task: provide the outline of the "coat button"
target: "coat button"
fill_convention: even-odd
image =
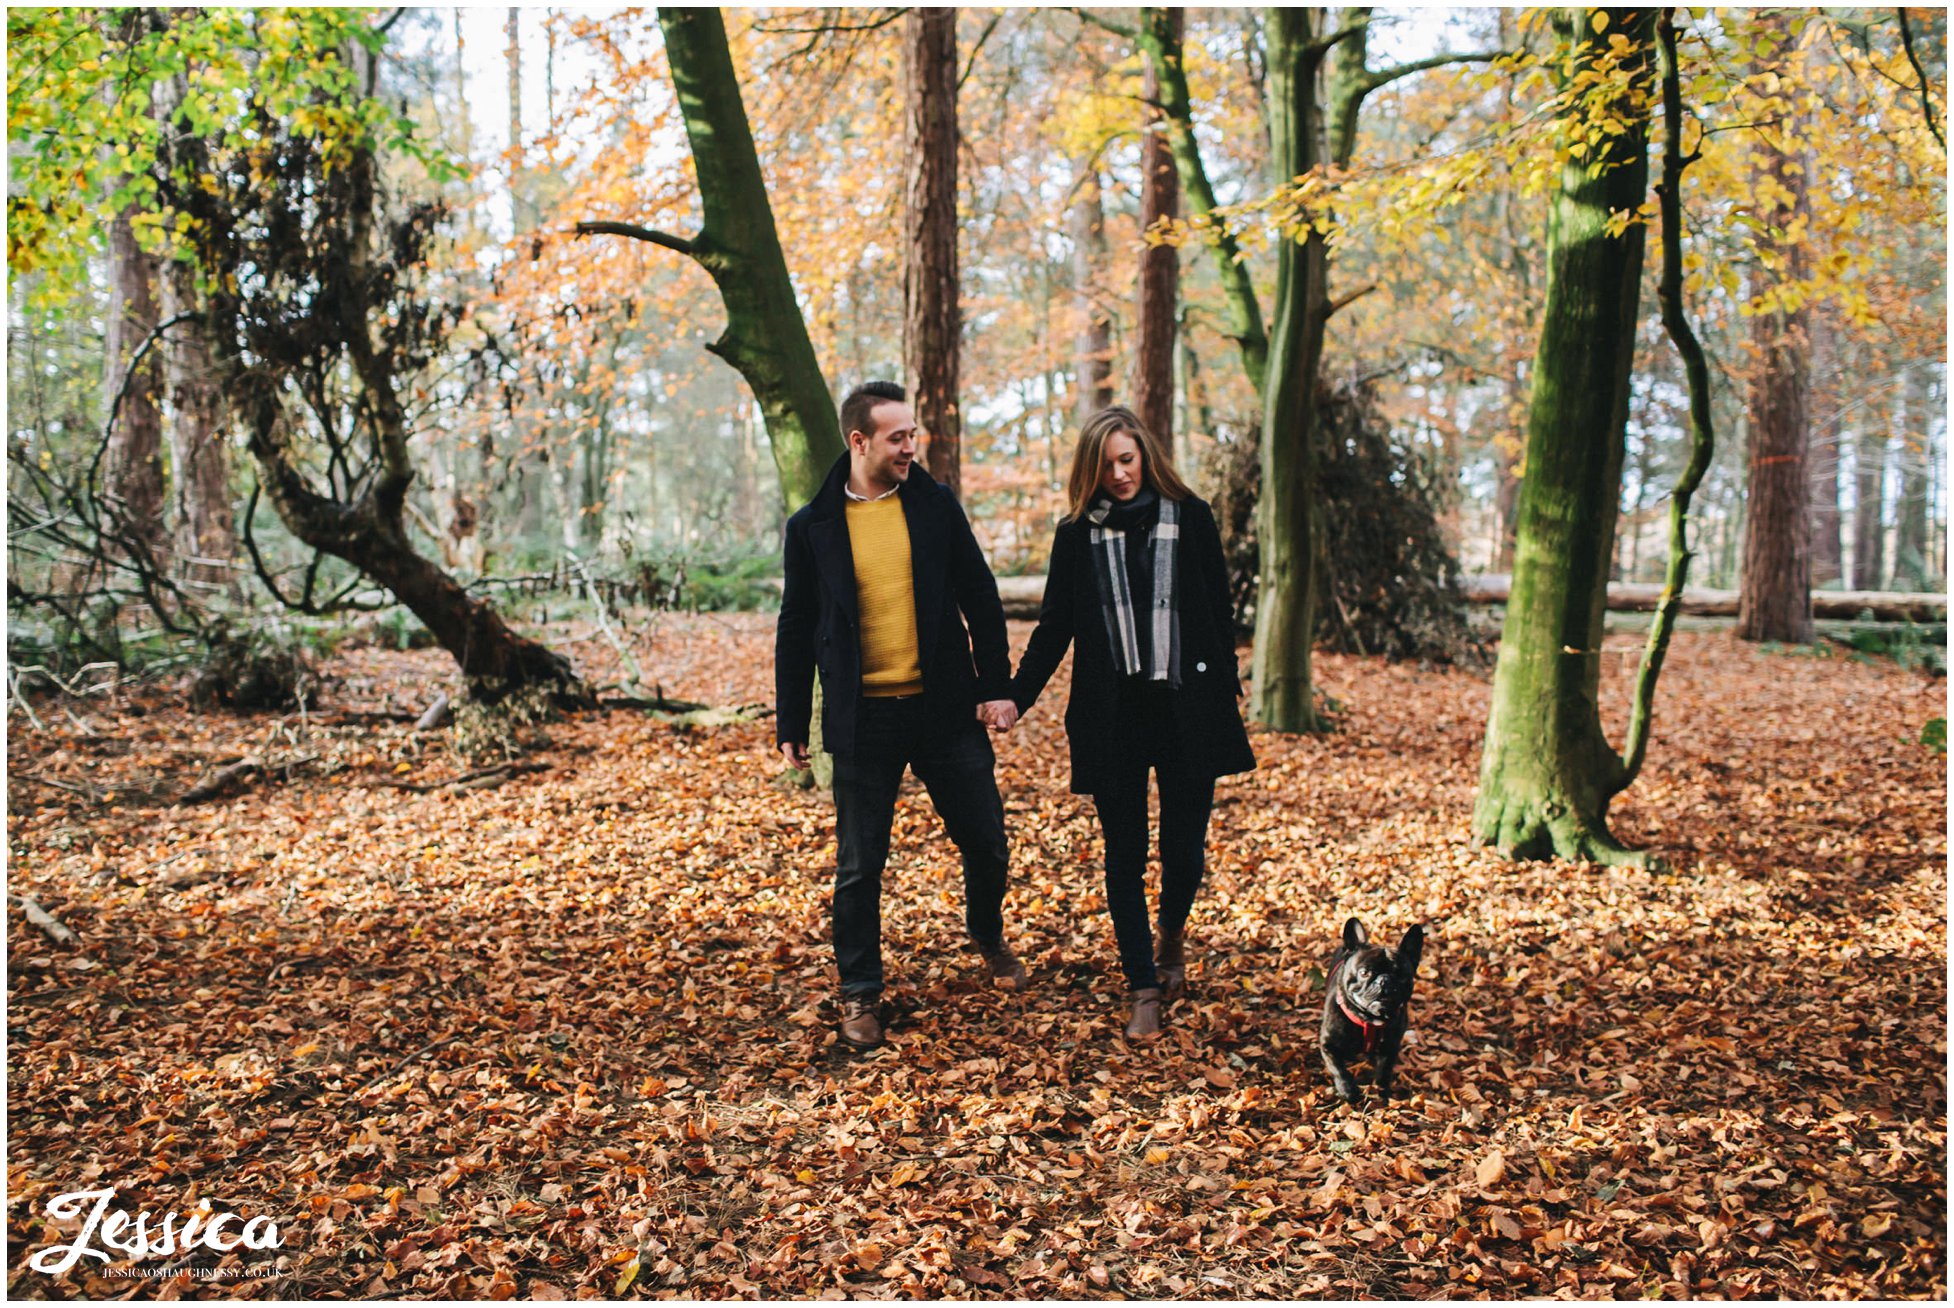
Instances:
[[[1207,666],[1205,662],[1197,662],[1196,667],[1197,672],[1206,672]]]

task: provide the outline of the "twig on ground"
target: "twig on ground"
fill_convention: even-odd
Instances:
[[[371,1080],[352,1094],[351,1098],[356,1099],[399,1074],[415,1061],[462,1038],[463,1032],[458,1032],[447,1037],[430,1043],[414,1051],[396,1063],[392,1068]]]
[[[45,725],[36,714],[22,692],[20,685],[21,674],[10,667],[9,672],[9,687],[13,703],[18,704],[37,730],[45,731]]]
[[[515,775],[549,770],[548,763],[512,760],[473,771],[441,782],[419,783],[383,779],[379,784],[416,793],[429,793],[453,787],[469,787],[491,780],[498,783]]]
[[[450,697],[446,692],[442,692],[416,721],[414,727],[415,732],[422,732],[434,730],[446,725],[451,720]]]
[[[30,923],[39,928],[57,944],[76,945],[80,943],[79,936],[45,909],[31,896],[9,893],[8,897],[10,901],[23,909]]]
[[[310,754],[270,763],[257,756],[250,756],[219,769],[216,774],[193,787],[177,800],[178,804],[198,803],[215,797],[233,783],[253,774],[269,772],[278,769],[287,769],[316,761],[318,756]]]
[[[86,784],[72,783],[31,771],[17,770],[12,774],[23,779],[34,781],[46,786],[82,796],[96,803],[102,802],[107,792]]]
[[[620,697],[601,699],[598,704],[599,709],[626,708],[650,710],[671,713],[695,712],[710,709],[710,705],[691,701],[672,699],[665,696],[661,689],[655,698]]]

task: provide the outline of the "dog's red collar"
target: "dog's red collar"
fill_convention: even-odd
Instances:
[[[1378,1034],[1386,1024],[1381,1020],[1367,1020],[1351,1010],[1336,985],[1337,977],[1341,969],[1351,956],[1346,954],[1332,969],[1327,981],[1338,1008],[1348,1020],[1362,1031],[1364,1039],[1363,1053],[1369,1055],[1373,1051]]]

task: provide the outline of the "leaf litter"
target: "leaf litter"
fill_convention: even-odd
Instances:
[[[1466,830],[1490,685],[1485,674],[1320,655],[1317,679],[1342,706],[1339,732],[1315,739],[1254,733],[1261,769],[1219,784],[1205,885],[1191,925],[1190,993],[1151,1047],[1129,1047],[1089,801],[1065,793],[1064,676],[997,752],[1014,853],[1009,929],[1035,980],[1025,996],[987,987],[961,940],[961,876],[924,793],[905,783],[883,898],[890,1043],[865,1055],[837,1046],[827,907],[833,827],[826,797],[785,784],[768,720],[699,729],[624,710],[539,727],[528,770],[455,787],[473,769],[440,739],[370,712],[445,677],[439,652],[345,651],[331,699],[312,718],[189,714],[158,693],[11,726],[10,884],[81,935],[70,947],[10,911],[9,1218],[14,1293],[253,1297],[1294,1297],[1945,1296],[1946,766],[1916,735],[1942,709],[1943,683],[1887,665],[1797,659],[1710,634],[1678,633],[1665,674],[1649,766],[1611,813],[1618,836],[1666,855],[1650,872],[1502,862]],[[122,1281],[83,1266],[50,1280],[25,1259],[74,1228],[48,1222],[48,1197],[112,1182],[125,1208],[183,1212],[200,1200],[280,1222],[277,1277]],[[1314,1047],[1326,958],[1349,914],[1388,939],[1420,920],[1429,933],[1395,1102],[1350,1110],[1335,1100]],[[761,615],[664,616],[636,641],[671,695],[722,705],[771,701],[771,620]],[[197,806],[168,804],[214,768],[253,755],[266,763],[246,790]],[[1635,658],[1627,641],[1603,681],[1603,717],[1619,737]],[[606,649],[576,645],[601,680]]]

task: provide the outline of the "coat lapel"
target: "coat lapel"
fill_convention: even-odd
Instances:
[[[844,488],[848,474],[849,459],[844,455],[832,469],[811,504],[812,512],[808,527],[809,540],[822,581],[852,625],[859,627],[859,604],[850,537],[846,523]]]
[[[929,634],[936,631],[945,593],[944,577],[947,561],[939,527],[937,506],[932,503],[936,485],[927,472],[914,466],[899,495],[904,511],[909,540],[919,659],[926,677],[935,642]]]
[[[812,521],[808,528],[810,542],[822,581],[852,624],[859,626],[858,592],[854,570],[851,544],[844,513],[834,517]]]

